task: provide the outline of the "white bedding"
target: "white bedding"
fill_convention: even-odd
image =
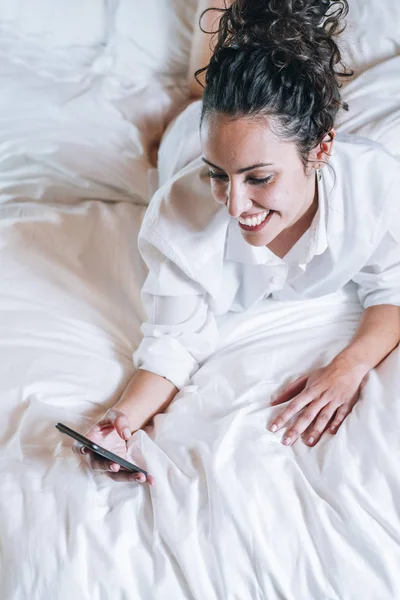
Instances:
[[[127,30],[129,3],[87,2],[85,14],[73,0],[61,21],[50,0],[35,0],[42,9],[30,18],[23,0],[12,6],[1,0],[2,32],[0,119],[0,402],[0,600],[271,600],[395,600],[400,597],[400,478],[398,469],[400,412],[399,349],[370,374],[361,399],[335,438],[327,436],[313,449],[299,443],[288,449],[264,427],[276,409],[268,406],[272,394],[296,375],[327,362],[350,338],[357,325],[361,309],[351,286],[338,294],[305,303],[262,302],[249,313],[221,319],[221,346],[165,412],[132,438],[131,458],[155,475],[156,487],[114,483],[103,475],[86,472],[53,425],[59,420],[82,430],[116,400],[132,373],[132,353],[138,342],[142,310],[139,293],[146,272],[136,249],[136,236],[153,181],[147,152],[163,127],[166,116],[183,99],[182,66],[190,35],[189,3],[175,25],[183,43],[165,54],[146,52],[143,30],[128,41],[115,23]],[[353,6],[361,27],[350,32],[357,40],[350,53],[359,76],[344,89],[352,110],[340,120],[339,129],[377,138],[400,158],[400,27],[395,30],[398,6],[389,0],[378,5],[383,38],[377,44],[363,8],[368,5],[373,18],[376,3],[360,1]],[[155,2],[146,2],[137,22],[157,27]],[[65,22],[69,14],[71,23],[81,16],[80,43],[72,48]],[[167,139],[178,154],[179,130]],[[138,68],[129,72],[130,56],[139,56]],[[104,47],[118,63],[104,61]],[[144,54],[134,52],[138,38]],[[168,49],[171,38],[163,38]]]

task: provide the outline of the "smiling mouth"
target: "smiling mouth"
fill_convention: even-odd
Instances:
[[[254,232],[258,231],[265,226],[270,219],[274,211],[270,210],[268,211],[264,211],[256,216],[244,218],[239,217],[238,219],[239,225],[243,230],[248,231]]]

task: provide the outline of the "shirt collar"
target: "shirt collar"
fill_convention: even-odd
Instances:
[[[265,246],[252,246],[245,241],[241,232],[237,219],[231,218],[228,226],[225,253],[225,258],[229,260],[246,264],[253,264],[257,265],[266,264],[281,264],[282,260],[278,257],[270,250]]]
[[[225,258],[237,262],[248,264],[260,264],[277,265],[288,262],[292,264],[294,263],[304,268],[311,261],[314,256],[322,254],[328,248],[326,225],[326,188],[324,174],[324,168],[321,171],[322,176],[321,181],[317,180],[318,190],[318,208],[310,227],[286,255],[284,259],[279,258],[270,250],[265,246],[252,246],[245,241],[241,233],[237,219],[231,218],[227,230],[227,234],[225,250]]]
[[[324,167],[326,168],[321,170],[321,181],[318,181],[318,208],[310,227],[309,231],[310,235],[308,249],[306,256],[306,265],[315,256],[323,253],[328,248],[326,213],[326,201],[327,197],[326,188],[326,181],[324,177],[324,170],[329,167]]]

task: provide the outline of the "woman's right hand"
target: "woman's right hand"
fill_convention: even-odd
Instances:
[[[125,413],[117,409],[113,408],[105,413],[101,420],[92,426],[84,435],[94,443],[127,460],[127,442],[131,436],[131,430],[128,418]],[[86,461],[93,470],[103,471],[115,481],[136,481],[142,483],[146,481],[153,486],[154,484],[154,479],[149,473],[147,477],[142,473],[133,473],[116,463],[103,458],[77,442],[74,442],[73,449],[77,454],[83,455]]]

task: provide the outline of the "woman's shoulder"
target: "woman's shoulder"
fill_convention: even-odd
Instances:
[[[201,100],[189,103],[171,122],[166,130],[161,141],[158,153],[158,175],[161,186],[195,159],[201,156],[200,135],[200,122],[202,106]]]
[[[139,235],[139,247],[143,248],[147,240],[167,257],[175,262],[188,273],[192,275],[200,270],[214,255],[223,253],[229,218],[226,210],[214,200],[211,193],[207,169],[201,159],[197,158],[191,162],[166,183],[156,191],[151,200],[143,220]]]
[[[398,179],[400,172],[400,162],[380,144],[370,139],[347,134],[337,134],[332,154],[329,161],[330,169],[329,177],[332,188],[332,195],[335,199],[336,210],[342,205],[343,209],[354,204],[362,211],[369,209],[376,214],[380,213],[394,182]]]
[[[357,184],[364,179],[385,178],[394,176],[395,172],[400,168],[400,163],[397,158],[390,153],[383,145],[376,141],[363,137],[350,134],[342,134],[338,133],[333,148],[333,152],[330,161],[333,167],[337,167],[340,173],[342,173]],[[373,168],[374,165],[379,168],[379,173],[377,168]]]
[[[374,241],[387,227],[392,217],[394,208],[398,205],[398,190],[400,186],[400,162],[380,144],[366,138],[343,134],[337,136],[328,167],[324,169],[324,178],[325,200],[328,216],[328,233],[336,235],[340,232],[346,238],[352,238],[355,244],[369,243]]]

